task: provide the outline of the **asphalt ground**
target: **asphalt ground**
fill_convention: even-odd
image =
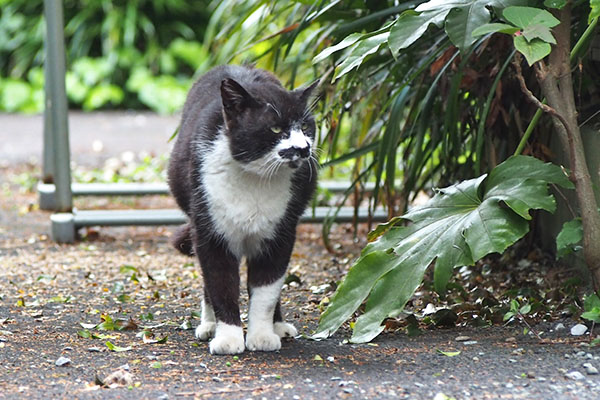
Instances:
[[[210,355],[207,344],[194,340],[192,327],[196,327],[202,285],[198,267],[194,261],[176,253],[168,244],[171,228],[99,228],[84,232],[85,240],[71,245],[57,245],[49,239],[49,213],[36,209],[36,193],[24,190],[15,177],[40,170],[41,118],[0,115],[0,318],[0,399],[81,399],[176,399],[195,398],[254,399],[392,398],[411,399],[598,399],[599,389],[600,349],[589,346],[590,336],[571,336],[570,328],[580,322],[570,318],[541,323],[533,328],[542,338],[523,333],[524,326],[516,324],[481,327],[423,328],[419,336],[409,337],[404,329],[389,329],[369,344],[347,344],[350,333],[347,325],[329,340],[315,341],[309,339],[327,297],[331,295],[331,283],[341,279],[364,242],[354,240],[352,229],[338,225],[331,235],[337,254],[327,253],[320,238],[319,225],[299,226],[298,240],[290,268],[299,281],[283,288],[283,307],[289,321],[297,326],[302,336],[284,342],[281,350],[273,353],[246,352],[236,357]],[[126,151],[163,154],[177,118],[131,113],[104,113],[96,114],[75,114],[79,125],[71,128],[73,159],[93,164]],[[135,200],[109,199],[108,203],[131,207],[172,205],[172,199],[162,197]],[[123,320],[127,330],[101,330],[97,325],[108,319]],[[152,121],[137,128],[136,121]]]

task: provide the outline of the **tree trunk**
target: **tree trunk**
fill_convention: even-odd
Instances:
[[[557,113],[553,115],[554,127],[559,135],[563,148],[569,151],[570,166],[583,224],[583,247],[585,261],[592,274],[594,287],[596,291],[600,290],[600,215],[593,189],[591,177],[586,162],[583,144],[577,119],[569,56],[570,48],[570,24],[571,18],[570,5],[566,5],[557,16],[562,23],[553,30],[557,40],[557,44],[550,55],[548,67],[542,62],[536,63],[536,75],[549,105]]]

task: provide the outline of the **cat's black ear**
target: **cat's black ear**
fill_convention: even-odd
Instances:
[[[257,103],[255,99],[236,81],[230,78],[227,78],[221,81],[221,94],[223,107],[226,112],[232,112],[230,111],[238,112],[248,107],[255,106]]]
[[[311,98],[315,89],[316,89],[320,82],[320,80],[316,80],[316,81],[309,85],[308,87],[304,88],[297,89],[298,92],[300,92],[300,99],[303,103],[307,104]]]

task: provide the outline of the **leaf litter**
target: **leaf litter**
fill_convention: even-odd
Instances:
[[[34,209],[10,225],[32,230],[22,234],[11,233],[0,239],[0,255],[3,265],[0,299],[10,314],[0,314],[1,343],[11,347],[43,349],[39,352],[41,359],[57,360],[66,343],[72,348],[67,358],[78,361],[70,365],[82,380],[94,386],[95,374],[107,377],[125,358],[137,376],[147,374],[148,363],[159,362],[162,367],[140,381],[154,380],[167,385],[184,370],[198,369],[224,380],[220,382],[209,380],[215,387],[205,393],[244,393],[252,388],[244,385],[245,378],[269,373],[272,367],[266,363],[263,354],[244,354],[239,359],[210,357],[205,343],[196,343],[190,331],[198,322],[202,280],[198,266],[171,249],[167,242],[171,231],[166,228],[102,229],[89,236],[89,241],[74,246],[53,244],[44,233],[47,229],[47,215]],[[460,268],[450,282],[448,292],[443,299],[432,291],[430,276],[409,302],[404,316],[386,320],[386,333],[398,336],[412,331],[422,335],[431,330],[446,330],[437,326],[431,314],[422,312],[430,303],[437,310],[450,310],[456,317],[453,326],[464,328],[506,324],[503,320],[512,300],[532,305],[525,317],[532,325],[580,313],[579,283],[568,269],[552,269],[553,259],[520,243],[502,256],[494,255],[471,267]],[[318,227],[300,226],[297,250],[289,270],[292,275],[282,293],[282,307],[305,336],[315,329],[323,299],[328,297],[364,244],[361,240],[355,242],[352,227],[340,226],[333,231],[337,254],[328,254],[319,243]],[[313,360],[314,353],[300,355],[289,365],[308,365],[312,368],[332,368],[350,359],[335,352],[335,363]],[[363,362],[359,354],[393,354],[397,349],[367,346],[351,350],[356,363]],[[166,203],[164,199],[142,199],[128,205],[142,207]],[[252,387],[260,394],[273,393],[270,385],[261,383]],[[35,335],[15,335],[29,325],[35,326]],[[279,365],[278,374],[284,382],[290,375]],[[30,196],[18,195],[12,201],[32,201]],[[361,226],[357,238],[366,237],[367,227]],[[452,353],[444,343],[438,343],[437,349]],[[323,293],[312,293],[311,287],[324,288]],[[239,392],[224,385],[236,382]],[[518,265],[523,258],[531,264],[527,267]],[[509,326],[519,326],[520,320],[508,321]],[[17,393],[16,385],[2,388]],[[53,356],[50,351],[60,345]],[[16,366],[12,374],[20,374]],[[22,356],[32,357],[23,350]],[[205,382],[201,376],[196,382]]]

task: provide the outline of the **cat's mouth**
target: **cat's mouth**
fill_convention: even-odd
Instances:
[[[287,162],[287,164],[291,169],[295,169],[299,167],[302,161],[303,160],[299,159],[297,160],[291,160]]]

